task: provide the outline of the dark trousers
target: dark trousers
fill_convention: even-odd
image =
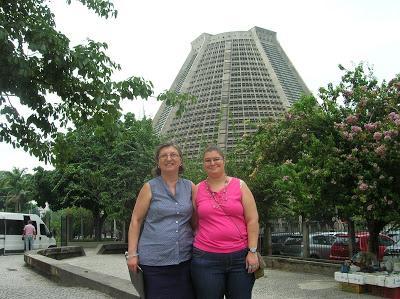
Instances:
[[[192,257],[191,270],[192,278],[196,296],[197,299],[223,299],[225,294],[227,299],[251,299],[252,290],[255,280],[254,274],[247,272],[245,259],[247,254],[247,249],[227,254],[215,253],[210,253],[194,248]]]
[[[186,261],[177,265],[161,266],[152,266],[140,265],[143,271],[144,277],[145,293],[146,299],[194,299],[194,294],[191,280],[190,269],[190,261]]]

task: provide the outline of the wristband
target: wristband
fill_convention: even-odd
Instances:
[[[127,252],[125,252],[126,261],[127,260],[128,260],[134,257],[138,257],[139,255],[140,254],[136,252],[132,254],[130,254]]]
[[[257,247],[251,247],[247,249],[249,250],[248,251],[252,253],[256,253],[257,251]]]

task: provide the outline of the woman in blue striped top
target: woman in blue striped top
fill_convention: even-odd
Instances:
[[[138,196],[133,211],[128,236],[128,250],[127,261],[129,269],[136,272],[138,266],[143,270],[145,285],[145,294],[147,299],[164,298],[187,299],[194,298],[190,275],[190,263],[193,239],[193,232],[190,224],[193,211],[191,196],[194,185],[191,181],[184,179],[179,176],[183,171],[182,153],[174,143],[167,143],[162,145],[157,149],[155,158],[157,165],[155,171],[156,177],[144,184]]]

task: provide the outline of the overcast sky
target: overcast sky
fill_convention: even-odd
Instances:
[[[193,1],[189,0],[147,0],[143,1],[121,0],[112,1],[119,13],[117,19],[102,19],[75,1],[70,7],[61,0],[54,0],[51,4],[56,20],[57,28],[71,39],[72,46],[83,42],[88,38],[98,41],[106,42],[109,46],[108,55],[123,68],[115,75],[115,79],[123,79],[133,75],[142,77],[153,82],[155,95],[169,88],[190,51],[190,43],[202,33],[216,34],[231,31],[246,31],[256,26],[277,32],[277,38],[284,50],[311,91],[316,95],[319,87],[325,86],[330,82],[339,82],[341,74],[336,66],[340,63],[349,68],[362,61],[369,62],[379,80],[390,79],[400,72],[400,17],[400,0],[304,0],[300,1],[292,0],[271,1],[267,0],[212,0]],[[42,164],[22,151],[13,150],[8,144],[0,143],[0,170],[10,170],[14,167],[31,169]],[[124,112],[134,112],[138,117],[155,115],[159,105],[154,99],[146,102],[135,101],[124,104]]]

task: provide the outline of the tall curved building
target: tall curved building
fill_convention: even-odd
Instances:
[[[162,103],[153,121],[155,131],[159,134],[165,136],[179,144],[186,155],[193,157],[201,151],[205,144],[214,143],[228,151],[243,134],[253,132],[255,128],[254,124],[264,118],[279,118],[285,110],[303,94],[310,92],[297,72],[277,40],[275,32],[255,27],[247,31],[240,31],[223,33],[215,35],[203,33],[191,43],[192,49],[172,85],[170,90],[189,93],[197,97],[196,103],[189,104],[181,117],[177,117],[175,108]]]

